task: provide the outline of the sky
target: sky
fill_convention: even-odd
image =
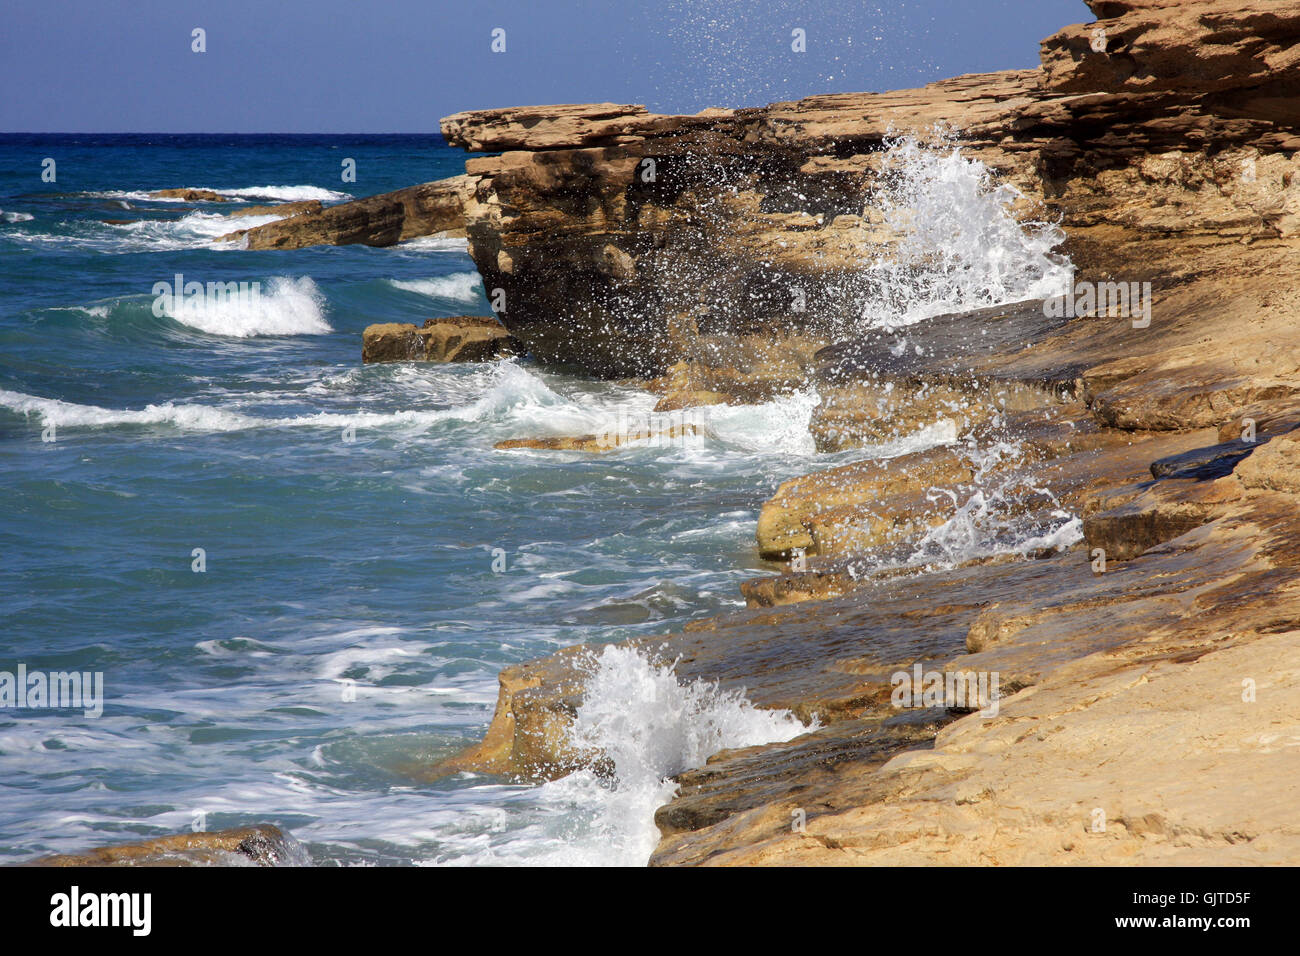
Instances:
[[[640,103],[657,112],[695,112],[708,106],[752,106],[822,93],[905,88],[962,73],[1036,66],[1041,39],[1068,24],[1096,19],[1080,0],[570,0],[97,0],[4,0],[0,22],[0,132],[173,132],[436,133],[440,117],[460,110],[554,103],[599,102]],[[193,30],[203,29],[206,51],[194,52]],[[493,30],[504,30],[504,52],[493,52]],[[795,52],[796,30],[803,30],[805,51]]]

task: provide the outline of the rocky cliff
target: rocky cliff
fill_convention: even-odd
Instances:
[[[762,510],[758,548],[787,566],[744,587],[750,610],[641,643],[646,653],[679,660],[678,675],[745,687],[757,705],[788,708],[823,727],[791,742],[721,754],[681,776],[679,797],[659,811],[659,863],[824,863],[1292,862],[1299,860],[1300,592],[1300,432],[1300,180],[1300,7],[1266,0],[1089,0],[1097,21],[1065,28],[1042,42],[1040,69],[958,77],[912,91],[822,96],[760,108],[666,117],[616,103],[458,113],[442,123],[449,142],[499,155],[469,160],[464,228],[486,289],[504,291],[500,320],[537,357],[609,375],[649,376],[678,399],[745,401],[811,382],[822,398],[811,427],[824,450],[874,444],[938,421],[951,421],[964,440],[881,464],[869,459],[788,481]],[[1067,308],[1043,298],[934,315],[899,332],[875,327],[888,278],[868,264],[906,259],[907,225],[887,212],[899,142],[981,163],[1009,213],[1055,249],[1036,260],[1045,271],[1068,255],[1077,282],[1151,289],[1147,312]],[[484,743],[446,766],[538,777],[564,773],[584,758],[567,749],[565,727],[583,698],[580,655],[571,651],[504,671],[498,708]],[[1075,514],[1083,541],[875,572],[890,549],[912,549],[971,502],[996,500],[1005,520]],[[899,710],[891,699],[891,674],[915,667],[1000,674],[1003,698],[996,715],[970,713],[946,694],[935,707]],[[1016,452],[993,460],[979,451],[996,445]]]
[[[821,96],[759,108],[670,116],[612,103],[475,111],[443,120],[446,139],[476,153],[463,176],[250,229],[251,249],[353,241],[379,243],[461,228],[501,323],[535,359],[647,380],[671,406],[760,400],[787,389],[814,387],[821,399],[810,428],[825,452],[874,445],[939,424],[959,439],[883,463],[870,456],[785,482],[761,510],[756,545],[776,573],[745,583],[746,610],[638,644],[648,654],[678,661],[679,679],[708,678],[822,725],[794,741],[722,754],[679,777],[680,795],[660,810],[658,863],[1300,862],[1300,712],[1300,269],[1300,6],[1269,0],[1088,0],[1097,21],[1065,28],[1042,42],[1040,68],[960,77],[913,90]],[[482,744],[442,767],[546,778],[591,759],[570,749],[566,730],[584,694],[582,655],[575,649],[503,671],[497,711]],[[926,707],[897,708],[891,675],[914,668],[1000,675],[1002,699],[995,715],[972,713],[946,690]],[[934,532],[973,514],[992,528],[991,547],[960,560],[934,546]],[[935,290],[934,301],[961,300],[900,329],[879,323],[902,298]],[[982,201],[988,230],[965,236],[967,258],[935,253],[938,242]],[[998,548],[998,530],[1045,528],[1041,547]],[[1110,290],[1107,306],[1075,300],[1082,287]],[[941,174],[915,188],[922,167]]]

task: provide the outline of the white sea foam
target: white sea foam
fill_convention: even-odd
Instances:
[[[281,202],[290,202],[314,200],[325,202],[349,200],[353,197],[349,193],[308,185],[298,185],[278,186],[269,185],[235,188],[213,189],[218,194],[243,200],[265,200]]]
[[[244,217],[234,219],[222,214],[194,212],[175,220],[144,219],[129,223],[111,225],[110,228],[129,237],[137,244],[134,251],[160,251],[191,248],[208,248],[221,249],[226,243],[212,244],[213,240],[239,230],[252,228],[280,220],[283,216],[271,215]]]
[[[815,443],[809,429],[812,413],[821,400],[814,390],[809,389],[791,393],[757,405],[709,406],[695,410],[714,436],[725,442],[753,452],[783,452],[792,456],[805,457],[816,453]]]
[[[550,865],[645,865],[661,837],[654,821],[654,811],[673,797],[679,787],[670,778],[684,770],[700,766],[719,750],[788,741],[811,729],[787,711],[756,709],[740,691],[725,691],[708,682],[679,683],[672,665],[656,663],[632,648],[610,645],[588,658],[589,677],[570,732],[573,747],[603,757],[613,766],[613,779],[603,779],[593,771],[582,771],[542,786],[535,799],[553,813],[569,813],[576,822],[565,832],[512,834],[511,842],[455,861],[465,863],[504,862]]]
[[[903,240],[885,256],[869,264],[859,281],[867,290],[861,315],[869,324],[881,327],[906,326],[935,315],[1063,294],[1071,279],[1067,260],[1051,251],[1066,239],[1063,231],[1052,223],[1018,220],[1011,209],[1021,194],[1008,183],[996,184],[991,172],[982,162],[966,157],[952,142],[927,145],[910,136],[891,141],[884,155],[881,180],[872,202]]]
[[[244,241],[212,241],[233,232],[277,221],[285,217],[274,215],[256,216],[233,219],[225,215],[196,211],[175,219],[143,219],[125,223],[105,223],[90,221],[77,223],[72,232],[61,234],[38,232],[15,231],[4,234],[7,240],[42,246],[82,249],[112,254],[199,249],[221,252],[237,250],[244,247]]]
[[[324,296],[309,275],[296,278],[276,277],[270,279],[265,290],[256,295],[208,296],[189,298],[181,297],[179,302],[170,302],[165,311],[167,315],[181,323],[211,334],[239,337],[275,335],[323,334],[332,331],[322,314]]]
[[[69,427],[94,427],[165,424],[196,431],[224,431],[250,427],[257,422],[245,416],[208,406],[164,402],[138,410],[110,409],[92,405],[85,405],[0,389],[0,406],[21,414],[39,416],[43,423]]]
[[[1024,447],[1016,441],[997,441],[981,447],[970,442],[964,451],[974,470],[970,486],[932,489],[930,496],[933,501],[948,500],[954,507],[953,513],[943,523],[927,531],[920,540],[911,562],[951,566],[970,560],[1002,554],[1024,554],[1043,548],[1065,549],[1082,538],[1080,520],[1059,506],[1050,489],[1039,485],[1025,473]]]
[[[396,288],[428,296],[454,299],[465,302],[473,302],[478,300],[482,291],[482,278],[477,272],[460,272],[444,276],[413,280],[403,280],[391,279],[387,281]]]
[[[352,199],[351,195],[347,193],[309,185],[269,185],[228,188],[216,188],[204,186],[192,187],[180,187],[211,192],[236,200],[253,201],[288,202],[309,200],[340,201]],[[88,197],[154,202],[183,203],[192,202],[181,198],[153,196],[151,190],[105,190],[83,193]]]
[[[468,239],[436,235],[419,237],[404,241],[392,247],[400,251],[415,252],[432,251],[436,252],[447,251],[463,251],[468,249]]]

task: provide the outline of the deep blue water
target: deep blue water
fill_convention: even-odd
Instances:
[[[420,240],[389,249],[350,247],[255,253],[210,241],[230,229],[225,206],[148,201],[146,190],[184,186],[224,190],[242,203],[367,195],[462,172],[465,156],[435,137],[129,136],[0,136],[0,611],[0,669],[102,671],[105,709],[97,719],[69,709],[0,709],[0,856],[11,860],[184,830],[269,822],[287,827],[319,863],[548,859],[599,831],[588,794],[538,790],[466,775],[429,783],[421,770],[478,738],[490,718],[499,668],[575,642],[608,642],[741,605],[736,584],[757,569],[752,536],[757,507],[781,479],[810,469],[804,397],[747,409],[718,409],[709,436],[672,448],[629,448],[604,456],[493,451],[502,437],[596,432],[655,401],[633,389],[549,373],[523,359],[497,365],[361,365],[361,331],[368,323],[490,311],[462,242]],[[260,282],[256,306],[178,318],[154,315],[152,286],[179,273],[188,280]],[[342,158],[357,159],[358,182],[340,181]],[[57,182],[41,182],[44,158],[56,159]],[[195,549],[203,549],[206,570],[193,571]]]

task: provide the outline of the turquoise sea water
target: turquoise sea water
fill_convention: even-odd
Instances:
[[[145,191],[180,186],[217,189],[244,203],[367,195],[463,172],[464,155],[434,137],[0,136],[0,578],[0,670],[103,672],[105,703],[98,719],[70,709],[0,708],[0,858],[11,860],[170,833],[270,821],[288,828],[318,864],[636,859],[648,837],[620,856],[624,820],[610,818],[593,779],[538,789],[465,775],[430,783],[420,771],[478,738],[491,716],[499,668],[580,641],[613,642],[742,605],[736,585],[759,568],[752,542],[757,507],[781,479],[809,470],[808,395],[715,414],[707,435],[671,448],[631,447],[606,456],[493,451],[500,438],[596,432],[651,408],[654,397],[622,387],[539,370],[524,359],[492,366],[361,365],[360,333],[368,323],[490,311],[463,243],[422,239],[389,249],[350,247],[255,253],[209,241],[250,221],[225,222],[223,205],[148,201]],[[257,304],[176,318],[154,314],[152,287],[181,273],[187,280],[260,282]],[[358,183],[340,181],[342,158],[357,159]],[[44,158],[56,159],[57,182],[41,182]]]

